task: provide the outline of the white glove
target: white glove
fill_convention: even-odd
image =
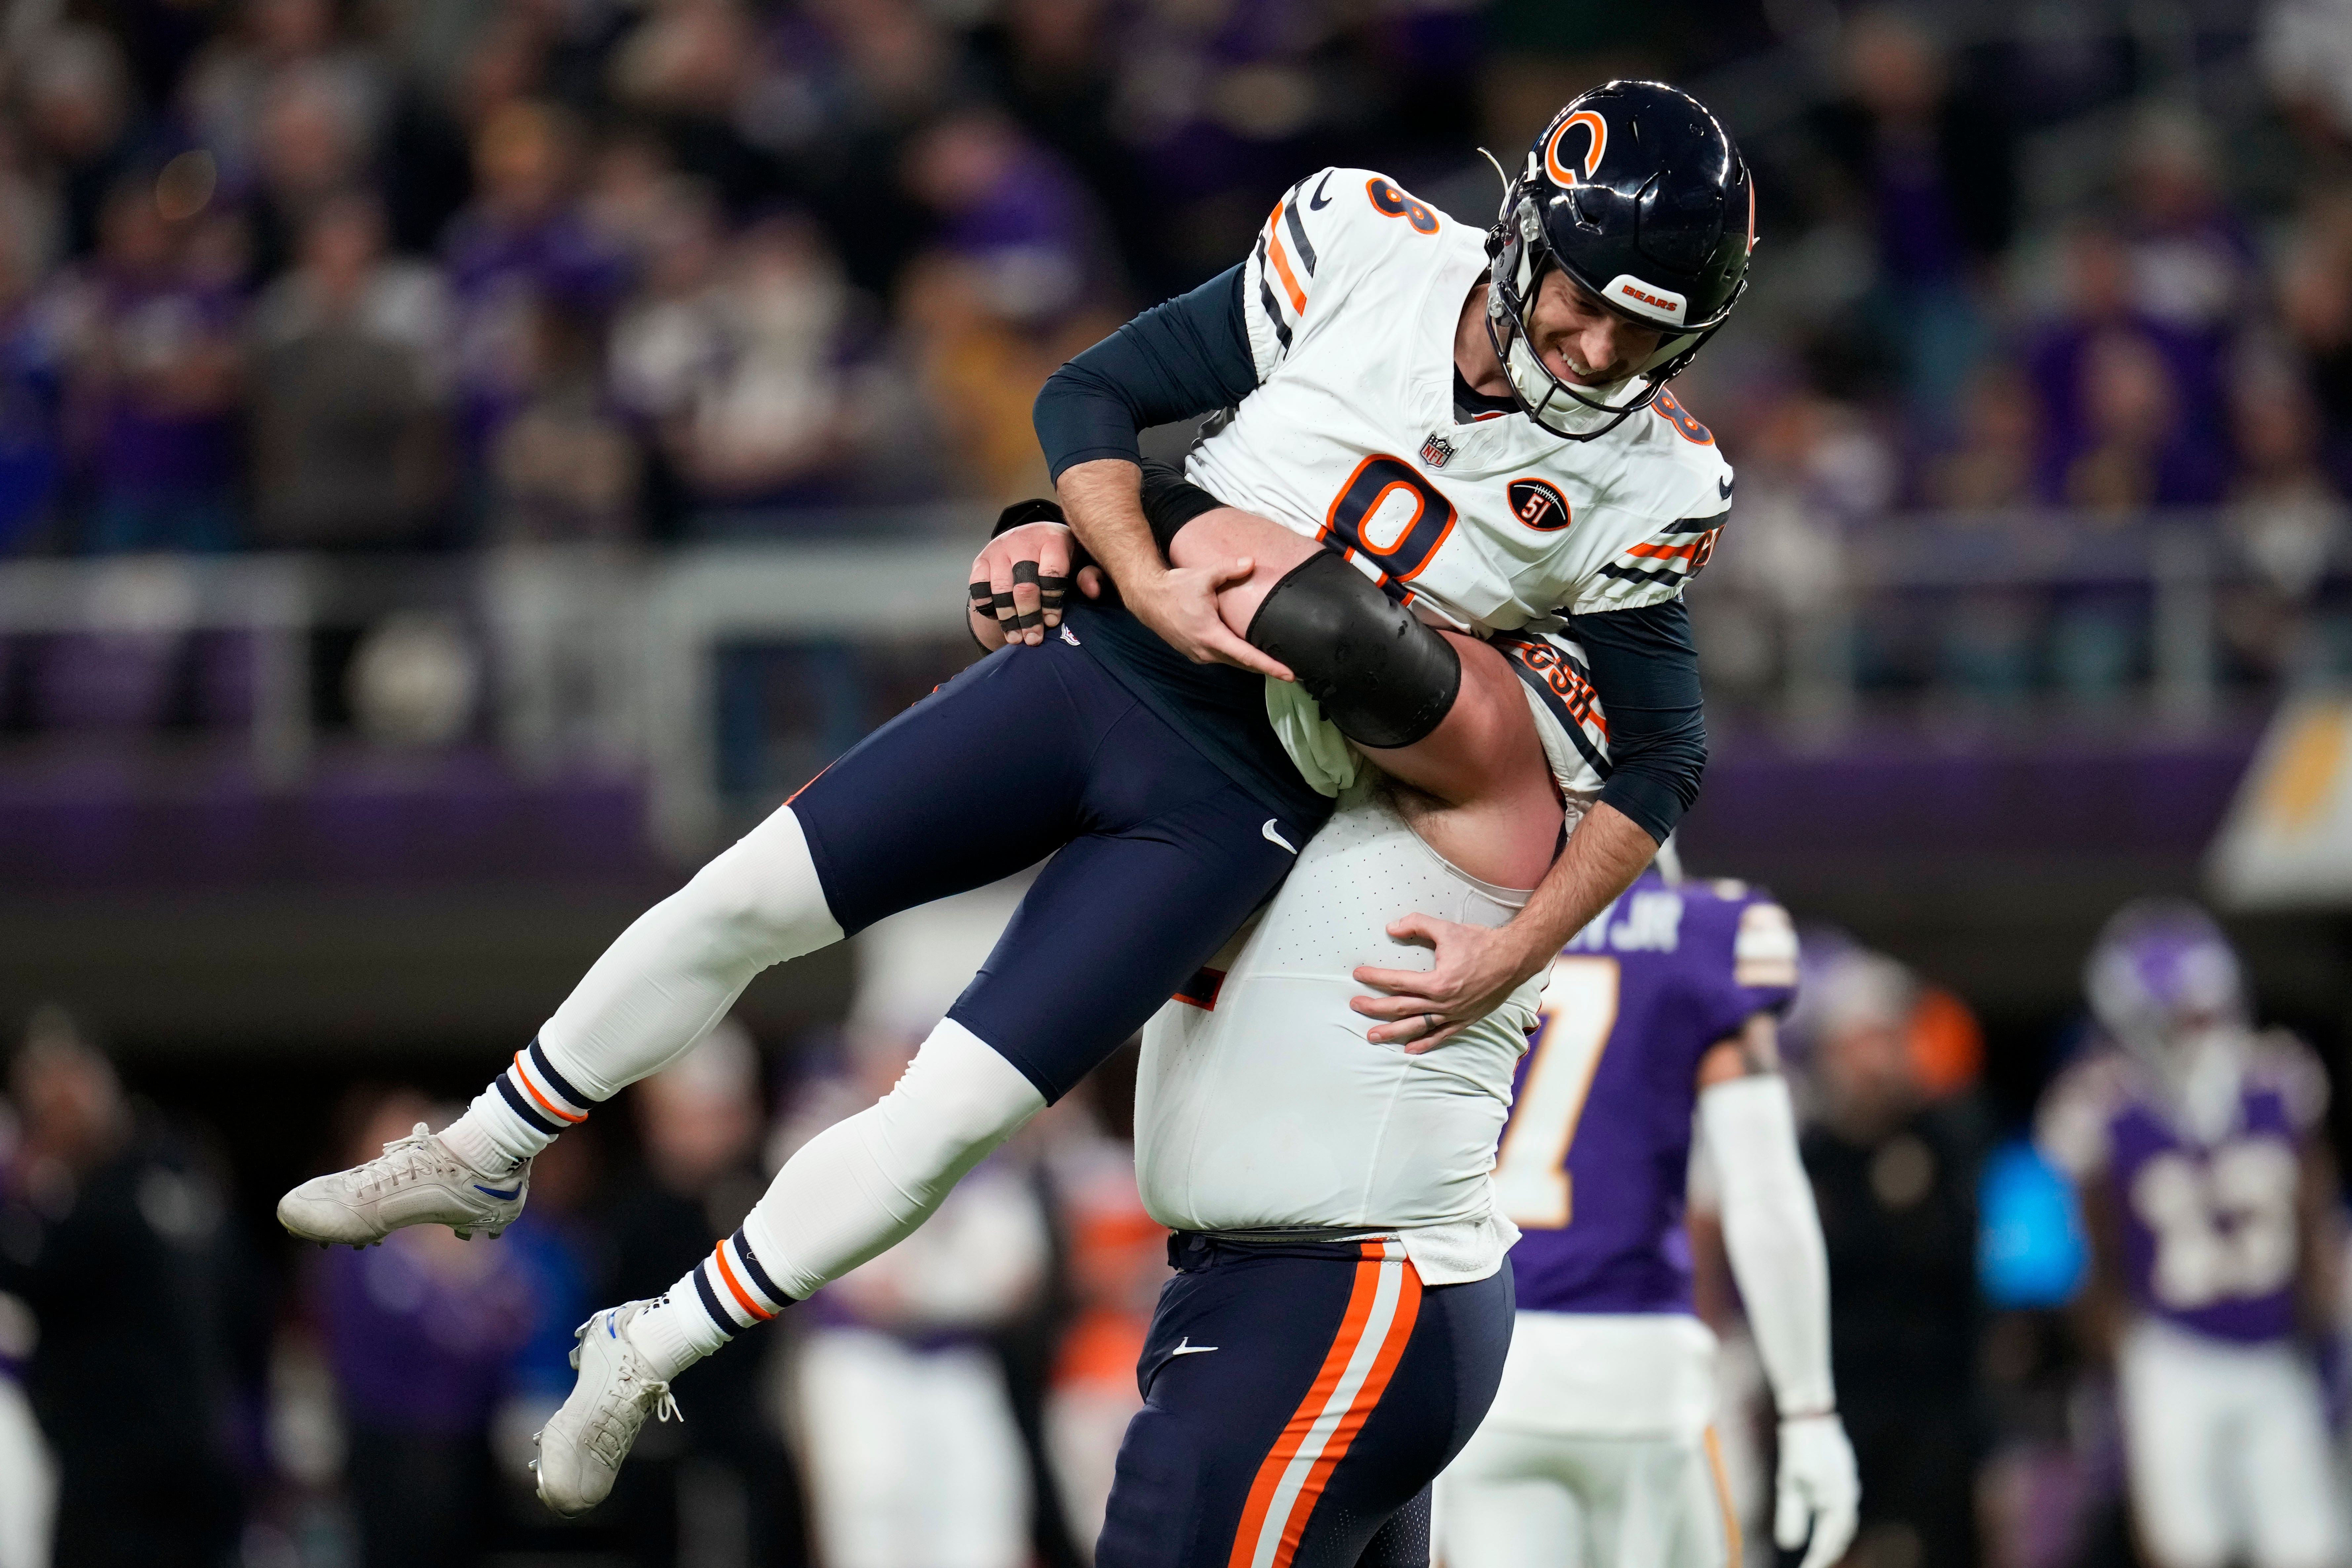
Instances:
[[[1785,1419],[1780,1424],[1775,1541],[1784,1552],[1805,1545],[1810,1526],[1811,1543],[1800,1568],[1828,1568],[1844,1556],[1856,1533],[1860,1489],[1854,1455],[1839,1416],[1833,1412]]]

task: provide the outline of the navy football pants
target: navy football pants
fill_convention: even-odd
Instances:
[[[1289,871],[1297,847],[1318,826],[1279,819],[1079,647],[1051,637],[1041,646],[1001,648],[871,734],[793,799],[833,917],[846,935],[894,912],[995,881],[1051,856],[990,958],[948,1015],[1018,1067],[1050,1103],[1064,1094],[1195,973]]]
[[[1395,1240],[1266,1246],[1181,1235],[1171,1240],[1171,1262],[1182,1271],[1164,1287],[1138,1372],[1147,1406],[1130,1422],[1119,1455],[1095,1568],[1425,1568],[1430,1560],[1428,1487],[1482,1422],[1498,1385],[1513,1325],[1514,1289],[1509,1267],[1477,1283],[1426,1288]]]

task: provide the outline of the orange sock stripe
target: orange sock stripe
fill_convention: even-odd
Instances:
[[[726,1244],[723,1240],[714,1250],[713,1256],[720,1277],[730,1290],[745,1310],[759,1320],[767,1321],[773,1318],[774,1312],[759,1305],[738,1279],[726,1257]]]
[[[586,1113],[567,1111],[554,1103],[533,1084],[524,1063],[524,1053],[518,1051],[514,1059],[515,1075],[526,1091],[551,1114],[568,1123],[576,1124],[586,1120]]]
[[[1285,1471],[1331,1398],[1352,1359],[1378,1293],[1380,1243],[1366,1244],[1367,1260],[1358,1265],[1350,1298],[1339,1331],[1315,1380],[1257,1470],[1229,1556],[1228,1568],[1250,1568],[1267,1512]]]
[[[1423,1287],[1411,1262],[1403,1262],[1399,1300],[1372,1367],[1295,1498],[1273,1568],[1289,1568],[1303,1540],[1304,1531],[1330,1473],[1346,1455],[1369,1415],[1383,1395],[1413,1331]]]

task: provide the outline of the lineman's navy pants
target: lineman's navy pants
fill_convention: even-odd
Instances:
[[[1171,1260],[1182,1271],[1164,1287],[1138,1372],[1146,1405],[1127,1429],[1095,1561],[1097,1568],[1425,1568],[1430,1560],[1428,1487],[1483,1421],[1498,1385],[1512,1331],[1515,1299],[1510,1268],[1475,1283],[1425,1288],[1396,1240],[1270,1246],[1181,1235],[1171,1241]]]
[[[1050,637],[1042,646],[1002,648],[874,732],[793,799],[834,919],[849,934],[891,913],[998,880],[1052,855],[989,960],[948,1015],[1018,1067],[1049,1102],[1061,1097],[1192,976],[1284,878],[1314,826],[1283,820],[1226,774],[1081,648]]]

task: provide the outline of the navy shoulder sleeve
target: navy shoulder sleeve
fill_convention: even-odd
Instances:
[[[1241,266],[1235,266],[1190,292],[1152,307],[1060,367],[1046,382],[1033,405],[1034,424],[1054,479],[1077,463],[1106,458],[1141,462],[1137,431],[1235,405],[1258,385],[1243,310]]]
[[[1568,629],[1583,647],[1608,727],[1612,770],[1600,796],[1663,842],[1696,797],[1707,754],[1696,655],[1685,606],[1679,597],[1650,606],[1574,616]]]

